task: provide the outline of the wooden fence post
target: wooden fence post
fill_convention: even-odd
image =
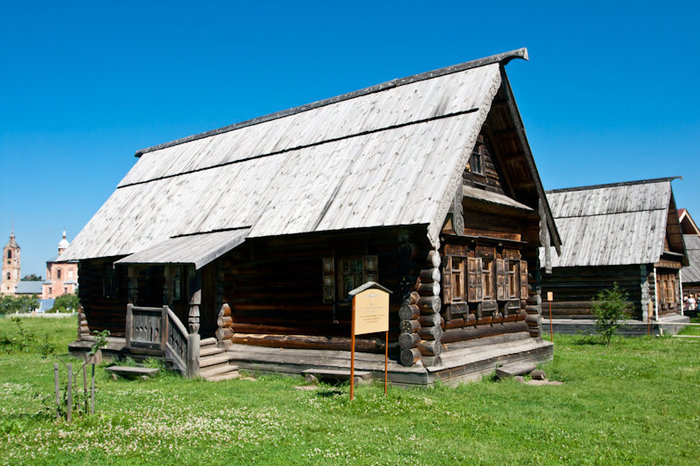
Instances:
[[[88,399],[87,394],[88,396],[87,385],[87,377],[86,364],[85,362],[82,366],[82,373],[83,381],[84,395],[85,411],[87,415],[87,413],[89,408],[88,403]]]
[[[92,371],[91,384],[91,405],[90,414],[94,416],[95,406],[95,365],[96,364],[92,363],[92,368],[91,373]]]
[[[73,383],[72,376],[72,364],[68,362],[67,367],[67,421],[70,422],[72,421],[72,381]]]
[[[57,419],[60,419],[60,391],[59,372],[58,363],[54,363],[54,369],[55,391],[56,406],[57,412]]]
[[[200,341],[199,329],[200,327],[200,316],[199,307],[201,303],[201,290],[197,290],[193,295],[190,301],[190,307],[188,319],[189,329],[189,334],[187,338],[187,346],[186,377],[191,378],[199,376],[199,363]]]

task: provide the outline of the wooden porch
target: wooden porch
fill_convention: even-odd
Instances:
[[[188,320],[188,330],[169,306],[155,307],[143,307],[130,304],[126,305],[126,314],[125,337],[108,337],[106,347],[101,350],[105,359],[119,359],[127,357],[140,361],[151,358],[164,360],[174,370],[189,378],[200,376],[208,380],[218,380],[237,377],[237,367],[231,365],[229,359],[215,338],[200,339],[199,330],[199,311],[201,292],[197,291],[191,299]],[[87,326],[79,322],[79,339],[69,345],[70,354],[80,357],[90,350],[95,338],[86,333]]]

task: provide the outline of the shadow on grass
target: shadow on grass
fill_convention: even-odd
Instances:
[[[316,391],[316,396],[323,398],[329,398],[340,395],[343,395],[344,392],[338,389],[319,389],[321,390]]]
[[[572,342],[573,345],[597,345],[606,346],[606,344],[600,336],[596,335],[580,335],[577,339]]]

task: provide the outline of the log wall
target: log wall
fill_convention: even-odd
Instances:
[[[120,274],[118,269],[114,276],[115,283],[112,291],[104,289],[105,267],[110,267],[117,258],[85,260],[79,261],[79,284],[78,293],[85,317],[90,332],[108,330],[113,337],[125,337],[125,321],[126,315],[128,278],[125,273]]]
[[[657,287],[654,280],[654,270],[652,265],[628,265],[624,266],[567,267],[554,268],[552,274],[543,274],[542,295],[545,299],[548,291],[553,292],[552,313],[553,318],[591,318],[593,301],[599,292],[613,287],[615,283],[628,295],[628,304],[633,318],[642,320],[646,314],[648,302],[656,304],[656,297]],[[666,315],[680,312],[680,298],[677,278],[675,281],[677,302],[673,305],[669,305],[663,302],[663,295],[660,293],[659,310],[659,315]],[[661,280],[669,275],[677,276],[677,270],[657,269],[657,279]],[[544,302],[545,312],[548,313],[548,303]]]
[[[628,301],[634,318],[642,319],[642,305],[649,299],[654,300],[653,270],[651,275],[637,265],[629,266],[587,267],[558,267],[553,269],[552,274],[542,273],[542,295],[545,300],[548,292],[553,292],[552,313],[553,318],[591,318],[592,302],[598,293],[605,289],[611,289],[616,282],[622,290],[628,294]],[[548,315],[548,302],[543,302],[544,312]],[[647,284],[646,288],[642,285]]]
[[[482,160],[482,173],[480,174],[475,172],[472,166],[472,159],[463,172],[463,180],[465,185],[480,187],[487,190],[503,194],[504,192],[502,184],[502,180],[501,171],[495,156],[493,148],[487,137],[483,133],[478,136],[478,139],[473,151],[481,154]]]
[[[297,348],[350,349],[351,300],[335,298],[333,302],[324,301],[324,274],[323,259],[332,257],[337,271],[341,259],[377,256],[376,281],[393,292],[390,299],[390,351],[397,351],[400,319],[398,313],[404,299],[415,286],[418,274],[423,265],[417,258],[420,250],[427,250],[427,240],[412,242],[413,238],[421,238],[419,233],[387,229],[351,234],[334,234],[250,240],[221,258],[223,301],[230,306],[234,343]],[[369,335],[356,338],[358,351],[384,352],[384,343],[382,335]]]

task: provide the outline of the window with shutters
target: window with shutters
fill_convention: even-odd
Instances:
[[[468,275],[468,285],[467,296],[469,302],[481,302],[483,299],[483,277],[482,258],[469,257],[467,261]]]
[[[502,259],[493,259],[489,257],[470,257],[448,256],[445,272],[450,271],[449,277],[445,281],[446,288],[445,295],[446,302],[456,302],[465,299],[469,302],[474,303],[485,301],[508,301],[516,299],[527,299],[528,294],[527,271],[527,261]],[[465,264],[466,266],[466,281],[465,277]]]
[[[668,302],[668,307],[674,307],[676,299],[675,286],[675,280],[670,276],[666,280],[666,293],[665,295],[666,299],[667,304]]]
[[[369,281],[378,281],[378,256],[370,255],[364,256],[340,258],[327,257],[322,259],[323,275],[323,303],[344,302],[348,302],[350,299],[348,293],[354,289]]]
[[[464,280],[465,272],[465,266],[466,258],[459,256],[450,256],[450,276],[451,302],[463,302],[465,293],[465,284]]]
[[[493,270],[494,264],[492,259],[488,258],[481,258],[482,264],[482,300],[494,300]]]
[[[518,298],[520,293],[520,287],[519,280],[520,282],[519,269],[519,261],[513,260],[507,261],[508,271],[508,285],[507,289],[508,293],[508,298],[513,299]]]
[[[528,279],[528,271],[527,262],[521,259],[520,264],[520,299],[527,299],[529,294]]]
[[[502,259],[496,259],[496,299],[500,301],[504,301],[508,299],[508,294],[507,290],[508,286],[508,274],[507,261]]]

